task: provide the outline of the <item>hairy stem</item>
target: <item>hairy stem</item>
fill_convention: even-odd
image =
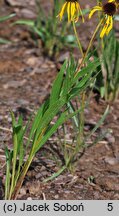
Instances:
[[[92,36],[86,51],[80,64],[79,65],[75,74],[75,77],[79,72],[79,71],[83,65],[87,56],[90,49],[93,43],[95,37],[103,21],[103,19],[101,19],[101,20],[97,26]]]
[[[73,22],[73,27],[75,35],[77,42],[79,50],[81,52],[82,58],[84,55],[81,43],[77,32],[75,22],[73,20],[72,24]]]

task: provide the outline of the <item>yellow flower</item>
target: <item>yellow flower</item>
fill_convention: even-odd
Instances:
[[[64,14],[67,9],[68,21],[69,22],[73,21],[77,22],[79,17],[79,13],[80,13],[82,17],[82,21],[84,22],[84,20],[80,5],[78,1],[79,0],[66,0],[66,1],[63,5],[60,12],[57,17],[60,17],[60,20],[62,20]]]
[[[115,2],[116,1],[118,0],[113,1],[115,0],[109,0],[108,2],[101,6],[95,6],[91,11],[89,15],[89,19],[91,18],[93,14],[97,11],[102,11],[103,17],[103,26],[102,30],[100,34],[100,36],[102,39],[105,35],[106,34],[107,36],[113,27],[113,16],[116,12],[117,8],[117,6]]]

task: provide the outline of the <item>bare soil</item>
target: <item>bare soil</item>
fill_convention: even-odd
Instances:
[[[34,19],[36,15],[35,13],[36,9],[34,0],[28,1],[11,1],[5,0],[7,1],[1,1],[0,16],[9,14],[11,12],[16,12],[16,17],[4,23],[0,23],[0,37],[2,37],[13,42],[11,43],[0,45],[0,129],[0,199],[3,199],[4,195],[5,163],[5,159],[4,150],[5,146],[12,147],[12,142],[10,129],[11,129],[10,109],[14,111],[16,117],[20,114],[22,114],[26,123],[31,113],[38,108],[49,94],[51,87],[53,81],[58,72],[58,68],[61,64],[56,61],[51,61],[48,57],[43,55],[42,50],[36,46],[27,28],[22,26],[10,26],[11,23],[19,17],[30,18]],[[54,150],[58,148],[58,144],[55,136],[38,152],[28,172],[19,194],[18,199],[47,199],[51,200],[64,199],[70,200],[83,199],[83,200],[92,199],[96,200],[99,199],[103,200],[106,199],[119,199],[119,119],[119,100],[118,100],[110,105],[110,112],[101,128],[95,134],[97,137],[99,132],[110,128],[110,132],[106,135],[102,141],[91,147],[86,149],[83,155],[79,160],[73,173],[66,171],[58,177],[50,182],[46,183],[42,183],[44,179],[60,169],[56,160],[60,161],[61,159],[59,152]],[[86,117],[85,130],[90,130],[96,123],[104,112],[107,106],[106,101],[99,99],[97,102],[96,97],[99,95],[93,94],[89,106],[85,113]],[[81,25],[81,37],[84,42],[84,49],[88,42],[94,26],[88,21],[83,25]],[[46,8],[50,7],[51,0],[42,4]],[[89,8],[88,2],[90,1],[85,0],[85,5],[81,5]],[[93,0],[91,6],[95,4]],[[53,151],[55,155],[55,160],[54,158]]]

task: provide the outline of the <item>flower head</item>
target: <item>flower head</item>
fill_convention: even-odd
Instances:
[[[60,20],[62,20],[64,14],[67,9],[68,21],[69,22],[73,21],[77,22],[79,17],[79,13],[80,13],[82,17],[82,21],[84,21],[84,20],[81,9],[80,5],[78,1],[79,0],[66,0],[62,7],[60,12],[57,17],[60,17]]]
[[[113,27],[113,16],[116,12],[117,8],[117,6],[115,2],[116,1],[118,0],[109,0],[108,2],[103,5],[99,6],[95,6],[91,11],[89,15],[89,18],[91,18],[93,14],[97,11],[102,11],[103,15],[103,26],[102,30],[100,34],[100,36],[102,39],[105,35],[106,34],[107,36]]]

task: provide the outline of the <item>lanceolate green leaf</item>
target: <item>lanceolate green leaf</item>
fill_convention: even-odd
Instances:
[[[13,113],[12,111],[11,113],[12,121],[13,135],[13,150],[14,148],[13,155],[13,159],[12,172],[11,181],[11,185],[9,195],[9,200],[11,197],[11,195],[14,189],[15,185],[15,181],[16,167],[17,158],[18,148],[18,138],[17,134],[20,128],[20,125],[17,124],[15,118],[14,114]]]
[[[0,38],[0,44],[8,44],[12,42],[9,40],[3,39],[5,38]]]
[[[76,77],[75,75],[72,81],[74,84],[76,81],[77,80],[83,76],[88,74],[94,72],[95,70],[100,64],[99,60],[97,60],[94,62],[89,63],[87,67],[83,68],[81,71],[77,72],[77,73]]]
[[[36,133],[35,132],[34,143],[36,143],[38,138],[42,132],[46,127],[47,130],[48,123],[49,125],[51,121],[55,116],[61,109],[71,98],[70,93],[68,96],[67,91],[65,95],[62,95],[61,93],[61,97],[56,101],[50,105],[44,114],[39,121],[39,122]],[[76,79],[76,83],[78,83],[79,86],[77,86],[77,84],[73,83],[75,87],[76,84],[76,94],[77,93],[78,93],[83,89],[81,88],[85,88],[85,86],[86,82],[90,79],[88,78],[91,77],[91,71],[95,69],[99,63],[99,61],[97,64],[97,62],[94,64],[90,64],[90,67],[88,67],[87,65],[88,70],[90,68],[90,73],[84,76],[80,82],[79,80],[79,84]],[[87,68],[85,71],[86,74],[87,70]],[[80,84],[81,81],[81,85]],[[66,75],[67,77],[67,74]],[[71,86],[70,87],[71,89]]]
[[[65,61],[62,67],[55,80],[52,87],[50,99],[50,104],[52,104],[59,99],[62,86],[63,82],[63,78],[64,72],[66,68],[67,61]]]
[[[3,22],[9,19],[14,17],[16,14],[12,13],[14,14],[7,15],[9,16],[4,16],[0,17],[0,22]]]
[[[34,27],[35,23],[34,25],[34,21],[30,20],[18,20],[14,22],[14,24],[25,25],[32,27]]]
[[[67,95],[69,92],[70,87],[71,89],[72,84],[72,80],[74,76],[76,69],[76,65],[75,61],[73,57],[71,57],[71,59],[67,64],[66,73],[63,84],[62,91],[62,95]]]
[[[34,117],[34,119],[32,123],[32,125],[28,139],[26,146],[26,149],[30,143],[31,139],[33,139],[34,135],[35,134],[37,129],[39,125],[39,121],[40,122],[42,117],[47,109],[46,107],[48,107],[49,101],[49,99],[45,101],[46,102],[42,104],[42,105],[38,110]],[[32,116],[31,117],[32,119]]]
[[[47,110],[41,120],[41,122],[39,122],[39,128],[38,126],[35,140],[37,140],[38,137],[41,132],[42,134],[42,129],[43,131],[46,127],[47,129],[47,126],[55,116],[58,112],[63,107],[66,102],[66,99],[64,98],[62,98],[60,99],[54,103],[55,104],[50,105],[49,109]]]
[[[94,135],[94,133],[100,126],[104,121],[106,117],[109,112],[109,107],[108,105],[104,113],[101,118],[97,123],[95,127],[94,127],[90,133],[86,138],[86,140],[90,138],[93,133]]]
[[[7,146],[5,149],[6,161],[6,173],[5,188],[5,199],[7,199],[9,194],[10,186],[10,185],[11,171],[10,173],[12,158],[12,152],[8,150]]]
[[[40,142],[38,144],[35,149],[35,152],[37,152],[46,142],[56,131],[60,125],[61,125],[65,122],[70,118],[71,118],[81,111],[81,109],[79,109],[73,112],[74,113],[67,114],[67,110],[63,113],[61,115],[55,123],[48,132],[48,133],[44,135]]]
[[[67,104],[69,112],[72,113],[76,112],[75,111],[73,104],[72,104],[70,100]],[[79,127],[79,124],[78,119],[76,115],[75,115],[72,117],[77,128]]]

